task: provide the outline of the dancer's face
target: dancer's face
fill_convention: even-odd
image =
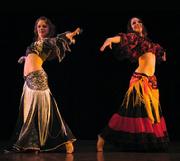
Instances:
[[[131,21],[131,26],[133,30],[133,31],[137,32],[141,34],[143,29],[143,25],[140,19],[139,19],[135,17],[136,18],[132,18]]]
[[[49,27],[47,23],[46,24],[45,20],[39,20],[37,24],[37,29],[36,27],[38,35],[38,39],[40,40],[46,37],[47,37],[47,36],[49,32]]]

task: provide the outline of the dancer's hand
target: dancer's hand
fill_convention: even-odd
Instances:
[[[69,40],[70,38],[70,40],[74,45],[75,43],[75,41],[74,36],[78,35],[84,31],[82,29],[78,27],[77,29],[72,32],[67,33],[66,36]]]
[[[112,40],[113,39],[109,38],[108,39],[107,38],[101,47],[100,50],[102,53],[104,51],[106,47],[110,47],[108,48],[112,49]]]
[[[21,63],[25,62],[26,58],[26,56],[22,56],[18,59],[18,63],[23,64]]]
[[[165,51],[162,57],[162,60],[165,61],[166,61],[166,53]]]
[[[119,36],[113,36],[115,37],[107,38],[102,46],[101,45],[100,52],[101,50],[103,52],[107,46],[108,47],[111,49],[112,49],[112,43],[119,43],[121,39],[121,37]]]

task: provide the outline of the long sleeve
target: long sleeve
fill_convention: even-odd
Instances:
[[[132,33],[124,34],[126,33],[119,33],[118,36],[120,36],[120,41],[121,39],[120,43],[116,44],[114,44],[114,54],[115,56],[118,60],[129,59],[132,61],[136,61],[136,60],[141,54],[142,53],[137,51],[138,47],[138,36],[136,34]]]
[[[59,62],[61,62],[65,56],[67,52],[71,52],[70,45],[71,45],[71,41],[65,36],[68,32],[64,32],[66,33],[58,34],[56,38],[55,38],[56,40],[55,45],[56,43],[55,47],[56,45],[56,54],[58,58]]]
[[[114,54],[117,59],[121,60],[127,58],[131,60],[132,62],[137,61],[140,56],[147,52],[151,52],[155,54],[156,56],[157,61],[159,62],[163,61],[163,56],[165,51],[159,44],[155,43],[153,43],[150,39],[142,37],[134,33],[126,33],[128,34],[122,33],[120,33],[117,35],[121,37],[121,39],[120,43],[114,45],[115,50]]]
[[[70,45],[71,43],[69,39],[65,36],[67,32],[61,34],[59,34],[55,37],[51,38],[46,38],[42,40],[34,42],[29,46],[27,47],[26,54],[27,56],[29,53],[33,53],[39,55],[42,59],[43,61],[47,60],[51,60],[57,58],[58,58],[59,62],[61,62],[64,58],[67,52],[71,52]]]

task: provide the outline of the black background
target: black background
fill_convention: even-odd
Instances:
[[[56,26],[57,34],[68,30],[72,31],[77,27],[82,27],[84,31],[83,34],[78,36],[76,44],[71,46],[72,52],[67,55],[60,65],[56,59],[50,62],[45,62],[44,68],[49,77],[49,86],[59,106],[61,114],[65,119],[75,135],[79,139],[95,139],[97,135],[108,122],[111,116],[118,108],[128,87],[129,81],[132,73],[136,67],[136,64],[132,64],[126,60],[120,62],[114,58],[111,50],[106,50],[103,54],[98,50],[107,37],[113,36],[119,32],[126,32],[127,21],[133,16],[137,16],[143,19],[144,24],[148,30],[149,36],[152,40],[162,45],[167,51],[167,62],[156,66],[156,75],[158,79],[160,94],[160,100],[162,108],[167,124],[168,130],[171,140],[179,140],[180,136],[179,123],[180,125],[179,94],[179,64],[179,48],[180,26],[179,20],[180,16],[179,10],[172,8],[159,8],[159,5],[152,8],[137,10],[132,7],[130,8],[126,5],[111,7],[102,8],[100,4],[95,6],[87,4],[83,7],[77,6],[73,8],[73,3],[70,8],[61,6],[52,8],[50,3],[50,6],[39,9],[33,6],[19,10],[3,11],[0,14],[0,18],[1,22],[0,27],[0,45],[1,57],[0,61],[1,77],[1,81],[0,132],[0,139],[5,140],[9,139],[17,119],[19,103],[24,82],[23,77],[23,66],[17,63],[18,58],[24,54],[27,46],[32,42],[34,23],[39,16],[45,16],[51,19]]]

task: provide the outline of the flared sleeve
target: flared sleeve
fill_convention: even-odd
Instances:
[[[70,45],[71,45],[71,41],[66,37],[66,34],[69,32],[65,32],[65,33],[60,34],[59,33],[55,39],[54,46],[55,44],[55,57],[56,55],[60,63],[62,60],[63,60],[66,54],[67,53],[71,52]]]
[[[56,37],[50,38],[46,38],[42,40],[34,42],[29,46],[27,48],[26,52],[26,56],[31,53],[33,53],[39,55],[43,61],[47,60],[51,60],[57,58],[58,58],[59,62],[61,62],[64,58],[66,54],[66,53],[71,52],[70,45],[71,45],[71,41],[66,37],[66,35],[68,32],[67,30],[67,32],[60,34],[59,33]]]

